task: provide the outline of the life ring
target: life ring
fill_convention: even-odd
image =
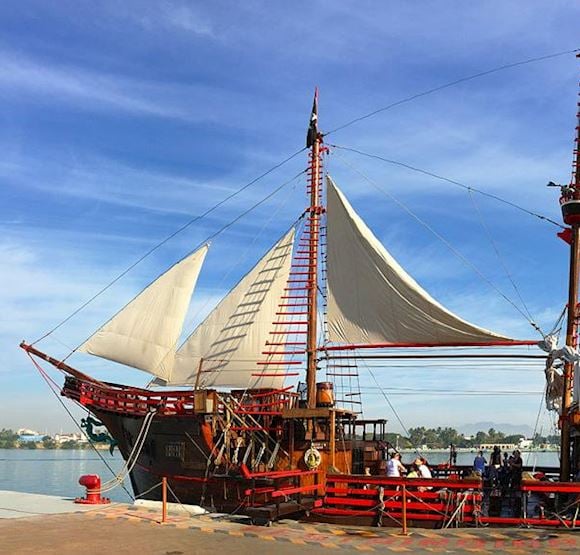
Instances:
[[[309,470],[313,470],[317,468],[320,464],[322,458],[320,452],[315,448],[311,446],[304,454],[304,461]]]

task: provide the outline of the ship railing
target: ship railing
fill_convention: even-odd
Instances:
[[[388,520],[391,524],[402,525],[404,502],[406,517],[410,521],[429,521],[443,525],[454,520],[474,523],[479,516],[483,497],[481,480],[388,478],[379,476],[341,475],[327,475],[323,506],[312,511],[318,514],[333,517],[355,518],[366,519],[369,524],[382,525]]]
[[[244,392],[239,396],[239,392],[232,392],[234,397],[238,397],[238,404],[235,411],[241,414],[271,416],[281,415],[284,410],[295,407],[298,394],[291,391],[292,386],[281,389],[273,390],[259,390]]]
[[[82,381],[75,378],[67,377],[62,391],[63,395],[78,401],[82,405],[112,412],[142,416],[155,409],[160,416],[181,415],[195,415],[195,391],[152,391],[128,387],[117,387],[110,385],[102,385]]]
[[[406,518],[411,522],[429,521],[448,527],[455,518],[459,524],[480,525],[559,527],[574,528],[580,516],[580,482],[523,481],[516,493],[521,497],[521,511],[516,506],[514,516],[487,516],[483,514],[484,489],[482,480],[450,478],[446,479],[392,478],[377,476],[343,475],[327,475],[322,508],[315,508],[313,512],[330,517],[365,518],[375,525],[388,519],[400,526],[403,516],[403,502],[406,506]]]

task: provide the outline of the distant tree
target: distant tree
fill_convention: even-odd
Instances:
[[[60,448],[63,449],[74,449],[78,448],[78,442],[73,440],[69,440],[60,444]]]
[[[55,440],[51,437],[47,435],[48,436],[44,436],[42,440],[43,446],[46,449],[53,449],[57,446]]]
[[[0,432],[0,448],[8,449],[17,447],[18,435],[12,430],[3,428]]]
[[[474,442],[477,446],[478,445],[484,444],[488,442],[488,437],[486,433],[482,431],[478,431],[475,436],[474,438]]]
[[[547,438],[544,436],[542,436],[538,433],[536,433],[532,439],[533,445],[537,446],[548,443],[547,442]]]
[[[29,442],[22,442],[21,444],[21,448],[30,449],[37,449],[38,447],[36,442],[32,441],[27,441]]]
[[[512,434],[514,435],[509,435],[504,437],[503,442],[509,444],[515,444],[515,445],[519,444],[520,440],[525,438],[523,435],[519,434]]]

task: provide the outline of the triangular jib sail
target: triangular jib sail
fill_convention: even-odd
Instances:
[[[205,245],[176,264],[147,287],[85,342],[77,350],[143,370],[163,379],[168,379],[173,367],[175,351],[194,289],[203,263],[209,247]]]
[[[395,260],[353,209],[346,198],[331,179],[327,177],[328,189],[327,213],[328,231],[327,263],[328,279],[328,322],[329,338],[331,342],[351,344],[386,344],[459,345],[473,343],[510,343],[510,339],[469,323],[449,311],[429,295]]]
[[[273,324],[281,297],[289,275],[294,236],[294,228],[283,237],[229,293],[178,349],[175,367],[168,384],[189,385],[204,387],[226,386],[233,387],[280,387],[284,378],[273,375],[280,370],[280,365],[268,370],[268,365],[263,365],[258,368],[257,361],[265,358],[262,354],[274,328]],[[276,336],[282,341],[284,334]],[[260,373],[269,375],[260,378]]]

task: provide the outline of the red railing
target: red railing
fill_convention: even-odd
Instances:
[[[531,526],[575,527],[577,515],[576,510],[580,501],[580,483],[523,481],[520,489],[522,505],[521,516],[485,516],[480,512],[484,498],[482,482],[478,480],[446,479],[413,479],[352,475],[327,475],[323,507],[312,510],[317,514],[340,518],[365,517],[375,524],[390,519],[402,526],[404,511],[409,521],[428,521],[448,526],[454,520],[472,525]],[[544,508],[533,516],[528,516],[529,494],[534,494],[533,504],[542,505],[542,495],[565,496],[562,505],[569,509],[559,514]]]
[[[321,508],[313,509],[316,514],[337,517],[365,517],[375,524],[381,524],[389,520],[401,526],[405,508],[407,519],[411,521],[428,521],[444,523],[455,519],[465,522],[474,522],[479,516],[482,498],[482,482],[478,480],[451,480],[388,478],[376,476],[344,475],[328,475],[326,479],[326,494]]]
[[[61,394],[77,401],[84,406],[97,408],[113,412],[142,416],[154,409],[158,415],[194,415],[194,391],[152,391],[129,387],[122,387],[110,385],[101,385],[72,378],[67,378]]]

